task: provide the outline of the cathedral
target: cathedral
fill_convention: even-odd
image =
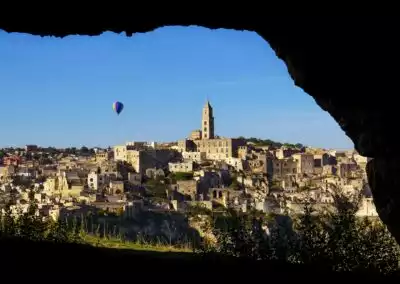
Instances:
[[[192,131],[190,138],[191,140],[210,139],[214,139],[214,124],[213,109],[208,100],[207,101],[202,111],[202,115],[201,128],[197,130]]]
[[[201,128],[197,130],[192,131],[190,138],[179,142],[178,144],[183,152],[196,152],[205,153],[206,158],[210,160],[223,160],[232,157],[237,157],[239,147],[247,145],[244,140],[231,138],[221,138],[215,136],[214,117],[213,109],[208,100],[202,110]]]

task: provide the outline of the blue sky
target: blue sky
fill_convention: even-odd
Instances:
[[[0,31],[0,95],[2,99],[0,117],[0,146],[35,144],[46,146],[106,146],[137,140],[171,141],[185,138],[192,130],[200,127],[201,111],[207,96],[214,107],[216,134],[223,136],[249,136],[330,148],[352,148],[353,144],[327,112],[321,110],[311,97],[295,86],[288,74],[286,67],[275,55],[267,43],[255,33],[224,30],[210,30],[198,27],[168,27],[144,34],[137,34],[129,38],[123,34],[105,33],[97,37],[70,36],[62,39],[51,37],[42,38],[24,34],[10,34]],[[125,108],[120,117],[112,112],[112,103],[117,100],[124,102]]]

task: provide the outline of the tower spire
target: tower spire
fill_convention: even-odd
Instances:
[[[207,94],[206,99],[205,106],[207,107],[211,107],[209,97]]]
[[[214,123],[213,110],[210,104],[207,95],[207,101],[204,107],[203,106],[202,117],[202,139],[214,139]]]

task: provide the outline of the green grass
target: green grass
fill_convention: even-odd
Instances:
[[[103,247],[117,249],[124,249],[140,251],[144,251],[167,252],[185,252],[190,253],[194,251],[188,246],[186,247],[177,247],[160,243],[161,244],[150,244],[128,241],[123,241],[117,238],[102,238],[95,236],[91,235],[87,235],[83,237],[84,242],[93,246],[99,247]]]

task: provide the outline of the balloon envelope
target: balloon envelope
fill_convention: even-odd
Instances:
[[[124,107],[123,103],[116,101],[118,102],[113,103],[113,110],[119,115],[122,111]]]

